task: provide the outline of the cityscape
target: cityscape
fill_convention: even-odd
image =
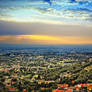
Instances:
[[[57,46],[53,47],[53,46],[34,46],[29,48],[24,46],[25,47],[11,47],[13,48],[7,47],[1,47],[0,50],[0,92],[92,92],[92,48],[85,48],[88,46],[84,46],[84,48],[79,48],[82,46],[70,46],[72,47],[66,46],[67,47]]]
[[[92,0],[0,0],[0,92],[92,92]]]

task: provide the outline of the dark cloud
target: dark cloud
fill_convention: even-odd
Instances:
[[[11,23],[0,21],[0,35],[16,35],[23,34],[23,32],[16,28],[15,24],[16,25],[17,24]]]
[[[70,37],[74,36],[83,37],[88,37],[92,38],[92,27],[84,26],[69,25],[63,25],[49,24],[35,23],[21,23],[7,22],[0,21],[0,35],[24,35],[22,34],[29,35],[48,35],[63,36],[72,36]]]

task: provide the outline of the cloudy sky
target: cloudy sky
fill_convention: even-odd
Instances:
[[[0,43],[21,44],[62,44],[92,44],[92,0],[0,0]]]

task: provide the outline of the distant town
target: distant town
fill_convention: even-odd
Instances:
[[[0,48],[0,92],[92,92],[92,53],[90,50],[81,48],[75,48],[71,49],[63,48],[23,48],[22,49],[18,48],[11,48],[13,49],[8,48],[4,49],[5,48]]]

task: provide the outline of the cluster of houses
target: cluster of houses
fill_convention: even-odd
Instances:
[[[58,84],[58,88],[52,91],[55,92],[92,92],[92,83],[87,83],[89,84],[79,84],[73,87],[72,87],[67,84],[61,85],[63,84]]]
[[[76,52],[76,54],[58,55],[51,56],[47,55],[44,56],[38,55],[39,56],[35,55],[31,56],[31,54],[25,55],[27,54],[12,55],[14,54],[8,55],[10,56],[2,55],[0,57],[1,59],[8,60],[9,58],[9,61],[4,61],[0,60],[0,83],[5,85],[1,88],[3,89],[4,87],[6,88],[5,91],[0,91],[1,92],[20,92],[20,90],[21,88],[22,90],[21,92],[41,92],[40,89],[45,89],[47,88],[52,90],[48,91],[45,92],[49,92],[92,92],[92,79],[91,75],[92,63],[92,59],[91,55],[77,54]],[[75,79],[77,78],[73,79],[71,77],[74,75],[79,74],[78,76],[80,75],[80,71],[86,71],[86,75],[89,76],[87,79],[91,80],[86,82],[85,79],[83,83],[87,83],[85,84],[80,84],[80,81],[82,78],[82,76],[80,80]],[[70,84],[64,84],[62,83],[68,83],[68,82],[65,81],[71,78],[69,81]],[[73,82],[76,81],[79,83],[72,85]],[[27,81],[29,84],[27,89],[27,86],[25,84]],[[37,89],[34,91],[37,86],[39,88]],[[64,80],[65,82],[63,82],[63,78]],[[73,80],[75,80],[71,82],[70,81]],[[19,89],[19,84],[20,86],[20,88]],[[77,72],[74,71],[76,70]],[[42,91],[44,92],[46,91]],[[21,86],[20,84],[21,83]],[[30,91],[29,90],[30,88]]]
[[[89,84],[79,84],[75,86],[70,86],[67,84],[57,84],[58,88],[53,90],[52,92],[92,92],[92,83],[87,83]],[[6,89],[7,87],[9,91],[12,92],[17,92],[16,88],[10,86],[12,85],[8,84],[6,85]],[[22,90],[24,91],[22,92],[28,92],[26,88]],[[29,91],[31,92],[31,90]],[[47,83],[48,83],[48,82],[47,81]],[[39,92],[39,91],[38,90],[38,92]]]

